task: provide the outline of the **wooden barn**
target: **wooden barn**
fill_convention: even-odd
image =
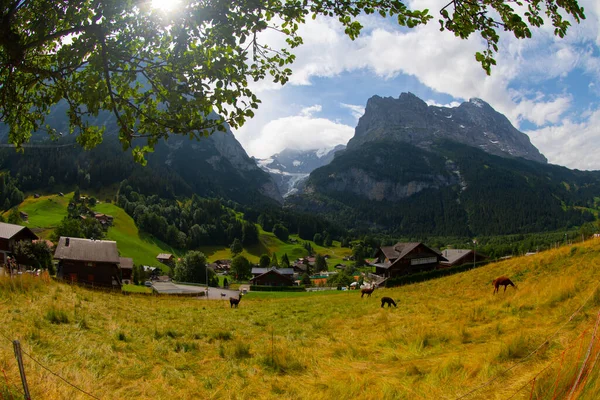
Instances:
[[[120,257],[119,260],[120,260],[119,265],[120,263],[122,281],[124,284],[128,284],[132,283],[133,269],[134,263],[132,258]]]
[[[376,267],[376,274],[385,277],[393,277],[411,274],[423,271],[428,271],[438,268],[441,262],[447,260],[442,254],[420,242],[416,242],[404,243],[400,242],[392,246],[382,247],[377,251],[375,262],[371,264]]]
[[[155,258],[160,262],[164,264],[169,265],[170,265],[174,264],[175,258],[172,254],[168,253],[161,253]]]
[[[294,286],[293,273],[293,269],[289,268],[285,268],[279,269],[273,267],[271,268],[253,268],[252,273],[254,277],[251,281],[253,285],[270,286]]]
[[[476,253],[471,249],[447,249],[442,251],[442,254],[447,261],[441,261],[440,264],[441,267],[450,267],[457,266],[469,263],[471,264],[486,261],[488,257],[480,253]]]
[[[114,241],[83,239],[79,238],[61,237],[56,247],[54,258],[59,261],[57,273],[57,277],[68,281],[81,283],[89,285],[113,288],[121,288],[121,276],[120,259],[116,242]]]
[[[28,228],[23,226],[5,223],[0,223],[0,265],[5,264],[8,256],[12,254],[13,249],[16,242],[23,240],[31,242],[38,239],[37,235]]]

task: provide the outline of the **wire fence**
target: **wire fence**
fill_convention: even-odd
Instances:
[[[100,400],[100,398],[85,390],[70,381],[54,371],[28,352],[21,350],[21,353],[34,363],[47,372],[58,379],[60,381],[90,398]],[[3,377],[7,391],[2,391],[0,384],[0,399],[13,399],[15,393],[19,396],[15,398],[27,398],[23,389],[19,388],[14,382],[14,379],[10,379],[6,370],[3,366],[2,369]],[[11,339],[9,335],[2,331],[0,331],[0,337],[6,340],[12,344],[14,344],[14,340]],[[18,369],[18,365],[14,365],[14,370],[11,365],[11,371]]]

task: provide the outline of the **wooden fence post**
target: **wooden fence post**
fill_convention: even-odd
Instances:
[[[21,349],[19,340],[14,340],[13,343],[15,355],[17,359],[19,369],[22,383],[25,396],[25,400],[31,400],[31,398],[28,387],[23,363]]]

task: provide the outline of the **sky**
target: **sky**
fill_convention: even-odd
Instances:
[[[392,20],[374,16],[362,17],[363,30],[359,38],[353,41],[348,38],[336,19],[326,18],[309,19],[300,29],[305,44],[293,51],[297,57],[291,68],[294,72],[290,82],[283,86],[265,80],[252,86],[262,103],[252,119],[234,133],[249,155],[264,159],[286,148],[305,149],[324,148],[346,143],[351,138],[368,99],[373,95],[398,97],[402,92],[412,92],[429,104],[455,106],[474,97],[482,99],[507,116],[514,126],[529,136],[532,142],[548,159],[550,163],[583,170],[600,170],[600,49],[600,2],[596,0],[580,0],[587,18],[580,25],[572,24],[565,39],[556,37],[550,24],[534,31],[531,39],[519,40],[508,34],[502,33],[496,65],[488,77],[474,57],[475,52],[484,50],[483,41],[475,35],[464,41],[447,32],[440,32],[437,12],[448,0],[410,0],[408,4],[419,9],[428,8],[434,17],[429,24],[412,29],[400,28]],[[264,42],[277,45],[282,39],[277,32],[269,30],[263,37]]]

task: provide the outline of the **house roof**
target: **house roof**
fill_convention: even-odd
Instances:
[[[120,262],[120,267],[126,269],[133,269],[133,264],[134,266],[133,259],[131,258],[121,257],[119,258]]]
[[[397,255],[397,259],[390,263],[385,263],[371,264],[377,267],[387,269],[391,267],[402,259],[420,245],[422,245],[428,249],[439,257],[444,261],[445,257],[438,251],[427,246],[421,242],[409,242],[405,243],[399,242],[392,246]],[[384,247],[380,249],[384,252]],[[387,255],[385,256],[389,259]]]
[[[273,270],[277,272],[282,275],[291,275],[295,274],[293,268],[282,268],[278,269],[275,267],[268,268],[264,268],[254,267],[256,268],[252,268],[251,273],[254,275],[261,275],[268,272]]]
[[[472,250],[468,249],[445,249],[447,250],[443,250],[442,255],[447,259],[449,264],[452,264],[464,257],[472,253]]]
[[[173,258],[173,255],[169,253],[159,253],[156,258],[160,260],[163,259],[168,260]]]
[[[382,253],[383,253],[385,257],[391,260],[398,258],[399,254],[395,249],[394,246],[387,246],[385,247],[381,247],[380,249]]]
[[[64,260],[88,261],[114,263],[119,263],[120,260],[117,247],[117,243],[113,241],[60,237],[54,256],[55,259]],[[67,246],[67,238],[69,243]]]
[[[287,269],[278,269],[274,268],[270,269],[262,268],[254,268],[257,269],[266,269],[266,272],[263,273],[252,278],[251,280],[254,281],[266,275],[275,273],[279,275],[293,283],[293,280],[289,274],[285,274],[280,271],[285,270]]]
[[[442,252],[442,256],[446,258],[448,261],[443,263],[452,264],[458,261],[464,257],[473,253],[473,249],[447,249]],[[486,258],[488,257],[480,253],[475,254],[481,258]]]
[[[0,222],[0,239],[10,239],[20,232],[24,230],[28,231],[31,237],[38,240],[37,234],[36,236],[29,228],[22,226],[13,224],[5,223]]]

